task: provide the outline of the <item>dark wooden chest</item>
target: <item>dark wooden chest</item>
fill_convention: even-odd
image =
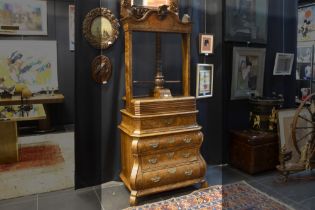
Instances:
[[[230,157],[230,161],[232,166],[250,174],[253,174],[265,171],[274,169],[278,163],[279,146],[277,134],[269,132],[256,131],[250,130],[243,130],[241,131],[231,131]]]

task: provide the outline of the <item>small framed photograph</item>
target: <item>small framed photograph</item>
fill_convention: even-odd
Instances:
[[[197,76],[196,94],[196,98],[203,98],[212,97],[213,95],[213,75],[214,65],[212,64],[197,64]]]
[[[204,55],[213,54],[213,50],[214,36],[211,34],[200,34],[199,37],[199,46],[200,44],[199,48],[200,54],[206,54]]]
[[[297,48],[297,54],[296,59],[297,63],[311,63],[312,61],[313,51],[313,47],[314,43],[312,42],[299,42]]]
[[[291,75],[294,58],[294,54],[288,53],[276,53],[276,56],[274,68],[273,75]],[[311,73],[311,70],[310,71]]]

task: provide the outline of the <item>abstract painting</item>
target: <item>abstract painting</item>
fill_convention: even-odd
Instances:
[[[226,0],[226,12],[225,37],[226,41],[252,42],[255,43],[267,43],[267,28],[268,6],[268,1],[252,0]]]
[[[13,40],[15,41],[0,40],[0,74],[3,79],[4,77],[4,85],[8,87],[14,86],[17,84],[23,84],[27,86],[31,91],[33,93],[50,90],[58,90],[57,63],[57,45],[56,41],[23,41]]]
[[[47,1],[31,0],[0,0],[0,34],[15,35],[47,35]]]
[[[308,41],[315,40],[315,6],[314,4],[309,6],[299,8],[298,11],[298,26],[297,31],[298,37],[298,41]]]

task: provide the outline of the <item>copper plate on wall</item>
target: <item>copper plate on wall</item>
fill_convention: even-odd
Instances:
[[[120,27],[119,23],[117,19],[111,12],[111,11],[106,8],[98,8],[91,10],[85,17],[84,21],[83,22],[83,34],[87,41],[94,47],[98,49],[106,49],[112,45],[113,45],[119,35],[119,27]]]
[[[92,65],[92,78],[98,83],[103,84],[107,84],[107,83],[111,76],[112,72],[112,66],[110,60],[107,56],[101,55],[99,55],[93,60]]]

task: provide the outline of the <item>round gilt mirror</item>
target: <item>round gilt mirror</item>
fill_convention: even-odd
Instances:
[[[86,16],[83,22],[83,34],[87,41],[94,47],[98,49],[106,49],[112,45],[113,45],[117,38],[118,38],[119,32],[119,28],[120,26],[117,19],[116,18],[111,12],[111,11],[106,8],[97,8],[92,10],[86,15]]]
[[[111,76],[112,72],[112,66],[110,60],[107,56],[101,55],[99,55],[93,60],[92,65],[92,76],[93,80],[100,84],[107,84],[107,83]]]

